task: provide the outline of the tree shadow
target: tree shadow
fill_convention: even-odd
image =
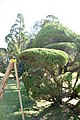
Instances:
[[[80,117],[79,119],[78,114],[76,114],[71,110],[67,107],[63,105],[59,105],[57,104],[55,105],[53,104],[49,106],[50,107],[45,108],[40,112],[39,113],[37,116],[31,116],[34,117],[30,120],[34,119],[32,120],[80,120]]]

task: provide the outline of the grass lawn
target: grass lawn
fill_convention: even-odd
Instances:
[[[24,112],[25,116],[25,120],[79,120],[79,118],[74,113],[64,106],[58,106],[56,105],[50,106],[50,103],[48,102],[43,101],[37,102],[35,102],[35,101],[28,98],[27,99],[26,91],[22,82],[20,82],[21,92],[23,104]],[[0,99],[0,120],[22,120],[22,118],[20,110],[20,106],[19,101],[17,88],[16,81],[17,80],[9,79],[7,84],[7,88],[6,88],[2,99]]]

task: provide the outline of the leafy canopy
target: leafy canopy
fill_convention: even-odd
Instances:
[[[75,40],[76,36],[76,34],[62,25],[61,23],[57,22],[52,22],[48,23],[40,30],[36,36],[33,41],[32,47],[45,47],[45,46],[53,43],[57,43],[60,42],[58,43],[63,42],[73,42]]]
[[[68,60],[68,54],[62,51],[53,49],[41,48],[30,48],[32,49],[28,49],[22,52],[19,57],[22,61],[23,60],[28,64],[32,66],[39,66],[51,68],[55,65],[61,65],[62,66],[66,64]]]

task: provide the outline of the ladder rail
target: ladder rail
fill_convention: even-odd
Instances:
[[[8,83],[6,83],[10,74],[10,73],[13,68],[13,63],[11,61],[8,66],[4,76],[0,86],[0,98],[4,97],[3,96],[3,93],[6,87],[6,84]]]
[[[16,78],[18,90],[18,94],[20,102],[21,111],[22,115],[22,120],[25,120],[23,109],[22,101],[20,89],[20,84],[18,76],[18,72],[16,64],[16,61],[14,64],[14,67]]]

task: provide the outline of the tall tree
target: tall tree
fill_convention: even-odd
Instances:
[[[12,34],[16,37],[16,41],[18,42],[18,47],[20,47],[22,38],[21,37],[21,32],[23,32],[25,27],[24,22],[24,18],[22,14],[18,14],[17,17],[15,24],[11,27],[10,32]]]
[[[10,30],[10,32],[5,38],[6,43],[8,43],[8,45],[7,49],[9,54],[12,53],[10,54],[14,53],[18,54],[19,52],[25,49],[26,49],[27,43],[28,45],[28,40],[24,30],[25,30],[24,18],[22,14],[19,13],[17,16],[14,26],[13,24]],[[14,50],[13,48],[14,45]]]

